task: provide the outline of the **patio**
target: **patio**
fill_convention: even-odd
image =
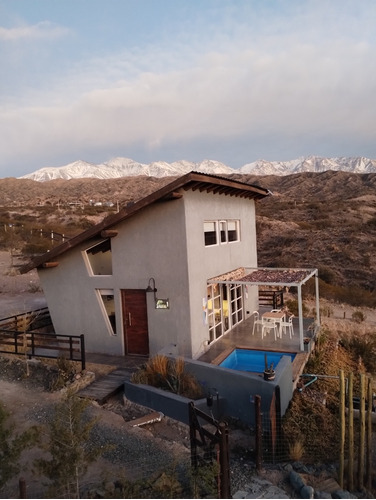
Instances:
[[[302,352],[306,351],[304,341],[308,327],[303,316],[302,292],[302,288],[311,278],[315,280],[315,318],[310,321],[310,325],[315,322],[315,328],[319,330],[320,324],[319,293],[318,280],[318,269],[286,268],[254,268],[240,267],[229,272],[215,277],[208,280],[208,285],[221,286],[227,286],[242,285],[248,287],[257,287],[259,291],[259,308],[260,318],[263,313],[273,308],[265,309],[260,302],[260,289],[278,290],[283,292],[284,288],[287,291],[293,288],[297,290],[298,313],[297,318],[294,318],[294,330],[295,334],[293,340],[285,337],[279,340],[279,348],[276,350],[281,350],[285,342],[287,341],[286,350],[290,350],[294,345],[293,352]],[[248,336],[252,337],[253,320],[249,317],[238,325],[233,328],[232,331],[224,335],[228,340],[235,334],[238,345],[244,339],[249,343]],[[259,349],[263,349],[263,345],[271,349],[268,345],[268,342],[276,342],[270,335],[263,339],[260,334],[256,342]],[[251,319],[252,324],[248,324]],[[222,315],[226,311],[222,311]]]
[[[213,364],[219,364],[230,354],[233,349],[238,348],[272,351],[297,353],[293,365],[293,381],[296,383],[309,357],[309,351],[314,347],[314,333],[312,329],[314,318],[303,318],[304,338],[310,339],[310,343],[306,347],[305,351],[301,352],[300,346],[299,325],[299,318],[293,317],[294,334],[290,340],[289,334],[282,334],[282,337],[275,340],[273,333],[269,333],[262,339],[260,328],[252,336],[254,316],[252,315],[216,341],[210,344],[207,351],[203,355],[198,358],[198,361]],[[270,311],[271,307],[259,308],[260,317],[265,312]]]

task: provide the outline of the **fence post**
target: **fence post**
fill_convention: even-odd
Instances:
[[[82,333],[80,336],[81,360],[82,370],[82,371],[85,370],[86,366],[86,362],[85,347],[84,335]]]
[[[13,332],[14,342],[15,354],[18,354],[18,332]]]
[[[359,445],[358,468],[358,480],[359,482],[358,487],[360,491],[363,489],[364,479],[364,462],[365,440],[365,375],[361,373],[360,378],[360,393],[359,422],[360,426],[359,439]]]
[[[354,488],[354,423],[353,400],[353,373],[351,372],[348,376],[348,446],[349,450],[348,459],[348,480],[347,489],[352,492]]]
[[[261,398],[259,395],[255,395],[255,412],[256,434],[256,468],[257,472],[260,472],[262,467],[262,432],[261,409]]]
[[[279,450],[281,450],[282,434],[282,422],[281,409],[281,405],[280,386],[276,386],[275,391],[275,397],[276,419],[276,439],[277,457],[278,455]]]
[[[19,489],[20,499],[26,499],[26,484],[25,479],[21,477],[20,479],[19,477]]]
[[[340,370],[340,414],[340,448],[339,471],[339,484],[342,490],[344,486],[344,462],[345,440],[345,390],[344,371]]]
[[[226,422],[219,422],[219,428],[221,437],[220,442],[220,488],[221,498],[231,498],[230,485],[230,478],[229,457],[228,434],[228,428]]]
[[[189,417],[190,437],[191,459],[191,466],[194,468],[198,467],[197,466],[197,445],[195,435],[195,431],[193,419],[194,404],[195,403],[191,402],[189,404],[188,402]]]
[[[366,485],[368,490],[371,491],[372,462],[372,455],[371,451],[372,445],[372,406],[373,402],[372,385],[372,380],[368,377],[367,397],[367,401],[368,405],[367,410],[367,444],[366,467]]]
[[[35,345],[34,332],[30,332],[31,336],[31,352],[33,357],[35,353]]]

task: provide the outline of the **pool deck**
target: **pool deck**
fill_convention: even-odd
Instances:
[[[271,351],[298,353],[293,362],[293,379],[295,384],[303,371],[309,357],[309,353],[300,351],[300,343],[298,331],[298,318],[294,318],[293,322],[295,335],[290,339],[288,334],[274,340],[274,334],[269,334],[262,338],[260,329],[252,336],[253,324],[253,315],[238,325],[232,330],[211,344],[208,349],[198,360],[204,362],[218,365],[236,348],[253,349]],[[312,317],[303,320],[304,330],[306,332],[313,321]]]

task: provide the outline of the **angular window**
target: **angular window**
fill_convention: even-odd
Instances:
[[[102,308],[102,310],[105,316],[109,330],[112,335],[116,335],[116,318],[115,313],[114,290],[106,290],[100,289],[102,290],[97,290]]]
[[[111,245],[111,241],[112,240],[108,239],[86,250],[86,255],[87,255],[91,270],[94,275],[112,275],[112,262]]]
[[[215,221],[208,221],[204,222],[204,236],[205,246],[209,246],[216,245],[218,241],[217,238],[217,222]]]

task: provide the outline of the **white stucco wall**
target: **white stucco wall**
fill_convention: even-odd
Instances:
[[[207,293],[207,280],[211,278],[243,266],[250,267],[257,267],[257,254],[255,216],[255,205],[253,201],[246,199],[196,191],[190,192],[185,197],[185,208],[188,239],[187,244],[187,254],[189,273],[189,281],[191,313],[192,347],[192,357],[197,358],[205,348],[205,342],[208,338],[208,327],[203,320],[203,301]],[[203,228],[205,220],[225,220],[227,219],[240,219],[240,241],[212,246],[205,247]],[[251,313],[257,306],[257,289],[253,287],[248,287],[248,298],[245,304],[245,317],[247,310]]]
[[[41,283],[46,295],[56,333],[67,334],[85,334],[86,351],[120,355],[124,354],[121,294],[122,289],[147,289],[149,278],[155,278],[158,298],[169,298],[170,309],[155,309],[153,294],[147,294],[150,355],[154,354],[172,344],[177,344],[177,353],[183,356],[196,358],[204,351],[209,329],[203,319],[203,300],[207,292],[207,279],[242,266],[257,267],[257,257],[255,231],[255,211],[254,202],[246,199],[196,191],[183,191],[183,198],[171,201],[156,203],[117,225],[118,235],[111,240],[112,252],[112,276],[91,276],[84,258],[85,250],[95,244],[93,240],[60,256],[58,267],[39,270]],[[240,219],[241,241],[205,248],[203,228],[204,220]],[[95,289],[114,290],[117,326],[117,334],[112,336]],[[257,303],[257,291],[250,288],[248,302],[244,309],[253,312]]]

